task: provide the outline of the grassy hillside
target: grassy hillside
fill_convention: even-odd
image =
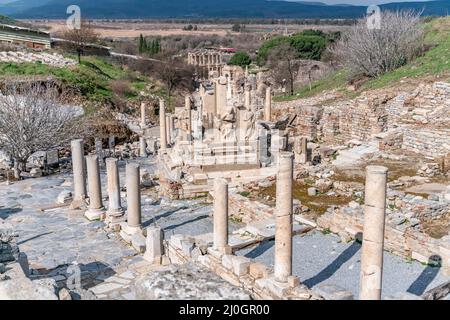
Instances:
[[[78,92],[89,102],[94,102],[103,103],[110,102],[113,97],[113,86],[115,81],[123,81],[130,85],[130,90],[126,92],[126,99],[133,99],[137,98],[139,91],[145,88],[147,79],[136,73],[125,70],[101,58],[95,57],[83,57],[81,65],[61,68],[58,68],[38,63],[0,63],[0,79],[4,79],[8,77],[25,76],[51,76],[57,79],[70,88]]]
[[[396,84],[403,79],[415,79],[430,76],[439,77],[450,81],[450,17],[436,19],[424,24],[424,29],[426,33],[425,39],[426,45],[431,48],[422,56],[408,64],[400,68],[376,78],[366,81],[358,91],[380,88]],[[320,80],[314,82],[310,91],[308,86],[297,90],[294,96],[282,96],[276,97],[276,101],[285,101],[314,96],[325,90],[337,90],[349,96],[352,96],[358,93],[347,91],[348,72],[345,70],[339,70],[334,73]]]

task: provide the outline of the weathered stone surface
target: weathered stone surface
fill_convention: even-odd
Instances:
[[[326,300],[353,300],[354,298],[353,294],[350,292],[338,286],[332,285],[319,285],[313,288],[313,292],[318,295],[323,297]]]
[[[7,272],[4,274],[8,277],[6,280],[0,281],[0,300],[56,300],[58,299],[52,286],[49,287],[48,283],[44,283],[41,281],[32,281],[25,276],[22,269],[18,263],[9,263]]]
[[[176,266],[162,267],[138,279],[132,290],[135,294],[137,299],[148,300],[246,300],[250,299],[249,295],[241,289],[231,285],[216,275],[207,270],[193,264],[189,263],[181,266]]]

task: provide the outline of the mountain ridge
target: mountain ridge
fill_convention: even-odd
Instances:
[[[329,5],[322,3],[302,1],[298,2],[255,0],[172,0],[168,1],[154,0],[49,0],[38,6],[30,7],[35,0],[19,0],[0,7],[0,14],[8,14],[15,18],[38,18],[59,19],[67,17],[66,8],[73,4],[80,6],[83,16],[87,18],[106,19],[171,18],[296,18],[300,19],[313,18],[329,19],[338,18],[358,18],[363,16],[367,11],[367,6],[341,5]],[[423,15],[446,15],[450,10],[450,0],[438,0],[427,2],[409,2],[391,3],[379,6],[383,9],[406,9],[424,10]]]

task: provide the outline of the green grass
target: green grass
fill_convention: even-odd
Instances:
[[[335,89],[345,91],[345,87],[347,83],[348,79],[348,71],[344,70],[339,70],[319,80],[313,82],[310,91],[309,85],[301,88],[295,92],[293,96],[288,95],[282,96],[278,96],[273,99],[276,101],[290,101],[295,100],[301,98],[306,98],[314,96],[326,90],[331,90]]]
[[[405,78],[419,78],[429,76],[444,75],[450,72],[450,18],[442,18],[431,21],[424,26],[426,34],[425,41],[426,45],[433,47],[423,55],[407,65],[393,71],[385,74],[375,79],[370,80],[363,85],[361,89],[371,89],[382,88],[392,84],[394,84]]]
[[[65,85],[81,93],[84,98],[89,101],[102,103],[113,98],[113,92],[111,86],[112,81],[117,80],[125,80],[130,81],[131,93],[127,94],[126,98],[131,99],[136,98],[141,90],[145,88],[146,84],[145,78],[133,72],[124,70],[120,67],[110,63],[105,59],[97,57],[83,57],[81,65],[59,68],[46,65],[39,63],[0,63],[0,79],[3,78],[21,76],[51,76],[62,82]]]
[[[349,73],[345,70],[340,70],[312,83],[312,90],[310,90],[308,85],[297,90],[293,96],[279,96],[274,98],[275,101],[290,101],[302,98],[306,98],[314,96],[328,90],[337,90],[349,98],[353,98],[361,92],[365,90],[382,88],[399,83],[402,80],[408,78],[420,78],[428,76],[442,76],[445,80],[450,81],[450,18],[446,17],[433,20],[423,25],[425,32],[425,43],[430,49],[423,56],[419,57],[410,63],[391,72],[385,74],[377,78],[365,82],[357,92],[348,91],[346,88],[348,83]]]

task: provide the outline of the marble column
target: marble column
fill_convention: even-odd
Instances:
[[[266,88],[265,108],[265,121],[271,121],[272,100],[272,95],[271,88],[269,87]]]
[[[191,99],[189,95],[185,96],[185,103],[186,121],[186,125],[187,123],[186,130],[187,130],[186,135],[187,140],[190,141],[192,140],[192,118],[191,103]]]
[[[223,253],[230,253],[230,248],[228,244],[228,182],[224,179],[219,178],[214,181],[214,202],[213,209],[214,239],[214,248],[219,251]]]
[[[227,109],[227,81],[225,77],[219,77],[219,78],[216,83],[216,88],[217,86],[216,93],[216,114],[220,117],[226,113]]]
[[[367,166],[366,171],[365,200],[364,215],[363,240],[361,254],[360,291],[359,300],[380,300],[381,298],[383,259],[385,220],[387,177],[388,168],[381,166]]]
[[[275,279],[276,281],[285,283],[292,274],[292,242],[293,228],[292,224],[293,204],[293,195],[292,191],[293,181],[293,154],[290,152],[281,152],[279,155],[279,167],[276,180],[276,210],[275,219],[276,223],[275,238],[275,256],[274,267]]]
[[[102,199],[101,184],[99,166],[98,155],[87,155],[86,158],[88,181],[89,203],[89,207],[84,216],[90,220],[98,220],[103,218],[105,210],[103,204]]]
[[[165,153],[167,146],[167,142],[166,123],[166,119],[165,104],[164,100],[160,99],[160,108],[159,112],[160,124],[160,145],[161,153]]]
[[[146,117],[146,105],[145,103],[141,103],[141,127],[144,128],[145,128],[147,124]]]
[[[172,143],[171,138],[172,133],[171,135],[170,118],[170,114],[166,114],[166,133],[167,137],[166,135],[167,143],[170,145]]]
[[[73,201],[71,207],[74,209],[80,208],[85,202],[84,202],[87,196],[86,183],[85,167],[84,158],[84,144],[82,139],[78,139],[71,142],[72,163],[73,171],[73,178],[74,190]]]
[[[251,108],[251,87],[249,85],[245,85],[244,100],[244,105],[247,110],[250,110]]]
[[[145,137],[139,137],[139,153],[140,157],[146,157],[148,156],[147,151],[147,145]]]
[[[141,229],[141,205],[140,182],[140,166],[135,163],[128,163],[126,167],[126,177],[127,199],[127,225],[129,230],[137,229]]]
[[[307,160],[308,146],[308,139],[306,137],[302,137],[301,142],[301,152],[304,156],[305,154],[305,161]]]
[[[119,174],[118,163],[118,159],[114,158],[107,158],[106,161],[107,178],[108,204],[108,208],[106,222],[110,228],[115,229],[120,223],[124,221],[124,211],[121,205],[120,187]]]

